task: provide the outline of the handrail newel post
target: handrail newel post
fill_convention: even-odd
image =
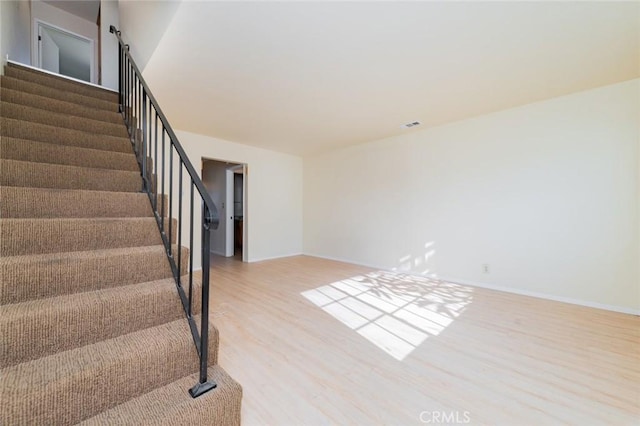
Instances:
[[[209,260],[210,238],[211,220],[210,213],[206,205],[207,204],[203,204],[202,227],[202,300],[201,323],[201,330],[208,330],[209,314]],[[196,397],[214,389],[217,385],[213,382],[208,381],[207,377],[208,361],[208,332],[206,333],[201,333],[200,360],[200,368],[199,383],[189,390],[192,397]]]

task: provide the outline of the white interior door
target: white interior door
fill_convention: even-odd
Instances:
[[[41,26],[39,28],[39,48],[40,68],[56,73],[59,73],[60,49],[46,29]]]

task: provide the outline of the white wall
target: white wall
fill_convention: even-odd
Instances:
[[[202,168],[202,158],[219,160],[247,164],[245,206],[247,213],[245,219],[247,232],[244,247],[247,251],[247,260],[250,262],[273,258],[302,254],[302,159],[295,156],[262,149],[182,131],[175,132],[198,173]],[[195,253],[200,253],[200,233],[197,227],[194,235]],[[200,259],[194,259],[194,267],[200,268]],[[188,240],[184,239],[183,244]]]
[[[304,160],[304,253],[386,268],[394,268],[514,291],[626,311],[640,312],[639,231],[639,198],[640,80],[633,80],[438,127],[331,152]],[[489,264],[489,273],[483,273],[483,264]]]
[[[178,0],[168,0],[164,1],[150,0],[145,1],[133,0],[119,0],[119,22],[123,40],[130,45],[130,51],[134,60],[142,72],[156,49],[182,1]]]
[[[100,31],[101,53],[101,85],[114,90],[118,90],[118,43],[115,35],[109,32],[110,24],[119,29],[119,17],[118,0],[101,0],[100,6],[101,26]]]
[[[7,55],[9,55],[9,59],[25,64],[31,65],[30,52],[30,2],[27,0],[20,0],[18,1],[0,1],[0,49],[1,65],[0,74],[4,74],[4,67]]]
[[[37,28],[36,19],[90,39],[93,41],[94,58],[92,82],[97,82],[98,78],[98,27],[96,23],[84,19],[38,0],[31,0],[31,7],[32,42],[31,59],[33,65],[38,64],[38,47]]]
[[[226,164],[215,161],[205,161],[202,166],[202,179],[208,192],[218,209],[220,220],[218,228],[210,232],[211,237],[210,244],[210,251],[216,254],[224,256],[226,253],[226,225],[229,208],[226,204]],[[194,167],[202,161],[193,159]]]

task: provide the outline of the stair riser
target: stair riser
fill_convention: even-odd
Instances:
[[[34,257],[24,256],[5,259],[0,265],[0,304],[7,304],[96,290],[168,278],[172,275],[163,245],[156,247],[145,247],[139,250],[114,250],[80,253],[64,253],[60,255],[46,255]],[[181,260],[183,273],[187,271],[188,261],[188,249],[182,248]]]
[[[27,187],[92,190],[101,191],[136,192],[140,191],[142,187],[142,180],[138,172],[101,169],[95,169],[80,167],[27,162],[8,160],[0,160],[1,169],[0,174],[0,184],[17,187]]]
[[[9,256],[104,249],[158,245],[162,243],[155,218],[123,219],[0,219],[1,232],[0,255]],[[167,220],[165,227],[169,226]]]
[[[108,151],[114,151],[128,153],[132,153],[132,146],[128,138],[117,137],[108,135],[99,135],[77,130],[63,128],[25,121],[1,117],[0,120],[0,135],[20,139],[25,139],[42,142]]]
[[[5,69],[5,75],[27,81],[69,92],[75,93],[109,102],[118,103],[118,93],[108,91],[77,82],[70,81],[61,77],[51,75],[27,68],[9,64]]]
[[[1,101],[37,108],[56,113],[60,113],[119,125],[123,125],[123,120],[122,115],[117,112],[106,111],[92,108],[72,102],[68,102],[48,97],[10,89],[6,87],[1,87],[0,92],[0,97]]]
[[[0,158],[21,161],[68,165],[83,167],[118,170],[133,171],[139,172],[139,167],[134,153],[125,153],[82,148],[5,137],[0,140]]]
[[[56,113],[37,108],[2,101],[0,105],[3,117],[30,122],[87,132],[92,134],[107,135],[126,138],[128,137],[128,132],[124,124],[115,124],[66,114]]]
[[[198,371],[199,359],[185,320],[181,319],[156,328],[151,328],[85,347],[58,353],[49,357],[15,365],[1,371],[5,387],[0,388],[4,408],[0,412],[0,424],[72,425],[118,405]],[[218,346],[218,331],[211,327],[209,337],[209,352],[214,355]],[[73,369],[66,374],[62,371],[49,371],[55,366],[66,366]],[[173,330],[170,338],[162,331],[168,328]],[[89,357],[82,355],[90,351],[94,353]],[[211,365],[218,361],[212,356]],[[46,386],[40,384],[46,379]]]
[[[70,92],[10,77],[6,76],[0,76],[0,85],[4,88],[44,97],[56,100],[67,102],[94,109],[114,113],[118,113],[118,104]]]
[[[177,292],[175,283],[172,278],[164,280],[104,290],[0,307],[0,333],[6,343],[0,346],[0,368],[54,354],[54,353],[79,347],[183,318],[185,314]],[[199,312],[201,304],[201,285],[195,282],[194,287],[193,307],[194,312]]]

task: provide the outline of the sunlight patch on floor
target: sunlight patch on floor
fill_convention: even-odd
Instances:
[[[362,336],[394,358],[401,361],[430,336],[436,336],[455,321],[472,301],[473,288],[423,277],[392,272],[381,271],[353,277],[303,292],[302,296]]]

